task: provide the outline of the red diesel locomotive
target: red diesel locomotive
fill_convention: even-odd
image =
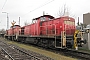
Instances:
[[[34,44],[45,47],[54,48],[72,48],[74,45],[74,34],[76,29],[75,26],[75,22],[74,18],[73,18],[66,16],[61,17],[57,18],[52,17],[54,16],[48,15],[44,15],[33,19],[32,22],[32,24],[25,26],[21,27],[18,25],[16,25],[12,26],[8,31],[7,29],[7,34],[5,36],[7,39],[14,40],[22,42]]]

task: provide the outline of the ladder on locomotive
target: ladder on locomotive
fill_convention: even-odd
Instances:
[[[65,31],[61,31],[61,36],[60,39],[57,38],[57,36],[55,36],[55,48],[66,48],[66,34],[65,34]],[[60,40],[58,41],[58,40]],[[58,44],[59,44],[59,45]]]

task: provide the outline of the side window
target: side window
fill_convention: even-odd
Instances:
[[[48,20],[52,20],[54,19],[48,18]]]
[[[37,20],[32,20],[32,23],[37,23]]]
[[[70,25],[70,21],[67,21],[67,25]]]
[[[41,21],[45,21],[46,19],[46,17],[41,17],[40,19]]]
[[[66,24],[66,21],[64,21],[64,24]]]
[[[75,25],[75,22],[73,22],[73,25]]]
[[[75,25],[75,22],[69,21],[64,21],[64,24],[71,25]]]

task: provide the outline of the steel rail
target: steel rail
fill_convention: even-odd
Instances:
[[[43,59],[33,55],[21,50],[13,46],[13,48],[14,48],[27,55],[34,58],[34,59],[43,60]]]
[[[11,55],[7,53],[8,52],[4,50],[6,49],[4,49],[1,47],[0,47],[8,56],[10,59],[15,60]]]

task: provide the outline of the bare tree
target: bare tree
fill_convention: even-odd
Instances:
[[[66,6],[64,4],[64,7],[59,10],[58,15],[59,16],[64,16],[66,10]]]
[[[73,12],[70,12],[70,10],[66,5],[65,3],[62,8],[60,8],[59,12],[57,14],[59,17],[64,16],[69,16],[74,17],[76,16],[71,13]]]
[[[5,34],[6,30],[5,32],[5,29],[1,29],[0,32],[0,34]]]

